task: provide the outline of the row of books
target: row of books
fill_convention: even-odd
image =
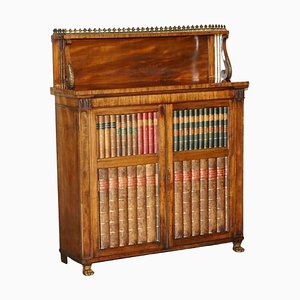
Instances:
[[[98,132],[99,158],[108,158],[122,156],[139,155],[157,153],[158,151],[158,129],[157,112],[145,112],[143,113],[139,113],[115,115],[99,115],[96,126],[97,126]]]
[[[210,148],[221,147],[227,147],[227,138],[228,116],[228,107],[213,107],[209,108],[174,110],[173,113],[173,150],[176,151],[190,150]]]
[[[155,242],[159,240],[160,232],[159,200],[158,163],[151,164],[112,168],[103,168],[98,170],[98,179],[100,226],[100,248],[102,249]]]
[[[175,239],[184,238],[215,233],[224,232],[229,230],[228,203],[228,157],[220,157],[214,158],[186,161],[174,162],[174,213],[175,211],[174,226],[175,230],[174,235]]]

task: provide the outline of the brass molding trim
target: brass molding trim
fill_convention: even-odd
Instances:
[[[218,31],[222,30],[226,31],[226,25],[213,25],[209,24],[211,25],[182,26],[148,27],[116,28],[98,28],[90,29],[92,28],[86,29],[87,28],[81,29],[54,29],[53,32],[55,34],[86,34],[113,33],[125,33],[148,32],[159,32],[157,33],[164,32],[186,32],[195,31],[218,30]]]

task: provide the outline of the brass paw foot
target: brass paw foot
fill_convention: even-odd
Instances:
[[[233,250],[236,252],[241,253],[245,251],[245,250],[241,245],[241,241],[236,241],[238,242],[233,242]]]
[[[94,272],[91,268],[91,265],[83,265],[83,274],[86,276],[90,276],[94,274]]]

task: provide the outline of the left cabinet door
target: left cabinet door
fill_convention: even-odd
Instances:
[[[94,255],[98,260],[103,260],[158,251],[164,247],[165,235],[165,165],[164,143],[165,137],[165,120],[163,106],[155,105],[119,107],[96,109],[92,111],[91,120],[91,172],[92,228],[92,236]]]

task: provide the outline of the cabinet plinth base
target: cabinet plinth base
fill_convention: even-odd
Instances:
[[[86,276],[90,276],[94,274],[94,272],[91,268],[91,265],[83,265],[83,274]]]

